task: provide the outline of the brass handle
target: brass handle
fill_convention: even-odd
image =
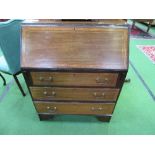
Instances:
[[[53,77],[49,77],[49,81],[53,81]]]
[[[110,79],[107,78],[102,79],[98,77],[97,77],[96,79],[96,83],[102,84],[106,84],[104,83]]]
[[[48,79],[44,79],[43,77],[39,77],[39,80],[42,81],[53,81],[53,77],[50,76]]]
[[[100,107],[91,107],[91,110],[94,111],[101,111],[105,109],[101,107]]]
[[[52,91],[51,96],[55,96],[56,94],[56,92],[54,91]],[[49,92],[45,91],[42,93],[47,96],[48,94],[48,93]],[[49,94],[49,95],[50,95],[51,94]]]
[[[56,92],[54,91],[52,91],[52,96],[55,96],[56,94]]]
[[[105,95],[105,93],[99,94],[96,93],[98,92],[94,92],[94,96],[97,97],[104,97]]]
[[[43,77],[39,77],[39,80],[42,81],[43,81]]]
[[[49,94],[45,91],[42,93],[45,95]]]
[[[50,112],[56,112],[57,108],[57,107],[54,106],[54,107],[47,106],[47,110]]]

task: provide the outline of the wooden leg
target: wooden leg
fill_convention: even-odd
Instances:
[[[106,122],[110,122],[111,116],[97,116],[97,118],[99,121]]]
[[[13,75],[14,78],[21,92],[23,96],[26,96],[26,94],[25,94],[21,85],[17,77],[17,75]]]
[[[47,120],[52,120],[54,117],[54,115],[41,114],[38,114],[40,121]]]
[[[3,81],[3,85],[5,86],[6,85],[6,81],[3,75],[0,73],[0,77],[1,77]]]

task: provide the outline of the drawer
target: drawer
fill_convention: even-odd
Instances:
[[[34,102],[36,109],[38,113],[58,114],[94,114],[99,115],[108,114],[112,114],[114,108],[114,104],[112,103],[103,104],[91,103],[83,103],[73,102],[69,103],[63,102]]]
[[[29,74],[31,74],[33,85],[48,85],[57,86],[94,86],[111,87],[115,87],[117,82],[118,74],[116,73],[77,73],[59,72],[32,72]]]
[[[54,87],[30,87],[31,93],[34,100],[70,100],[87,101],[116,101],[119,91],[119,89],[97,88],[72,88]]]

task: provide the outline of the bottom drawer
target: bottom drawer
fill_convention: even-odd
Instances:
[[[34,102],[36,109],[38,113],[58,114],[88,114],[97,115],[112,114],[114,107],[114,103],[85,103],[67,102],[42,102],[38,101],[40,102]]]

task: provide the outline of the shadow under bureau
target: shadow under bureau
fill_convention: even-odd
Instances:
[[[99,23],[94,24],[82,23],[84,24],[76,23],[45,23],[38,22],[34,23],[23,23],[22,28],[22,36],[21,41],[22,45],[21,52],[21,63],[23,74],[33,100],[34,105],[39,116],[40,120],[46,120],[51,118],[55,115],[64,114],[91,115],[97,116],[102,121],[109,121],[112,115],[128,70],[128,46],[129,42],[128,33],[128,26],[124,24],[125,25],[114,24],[116,25],[110,25]]]

